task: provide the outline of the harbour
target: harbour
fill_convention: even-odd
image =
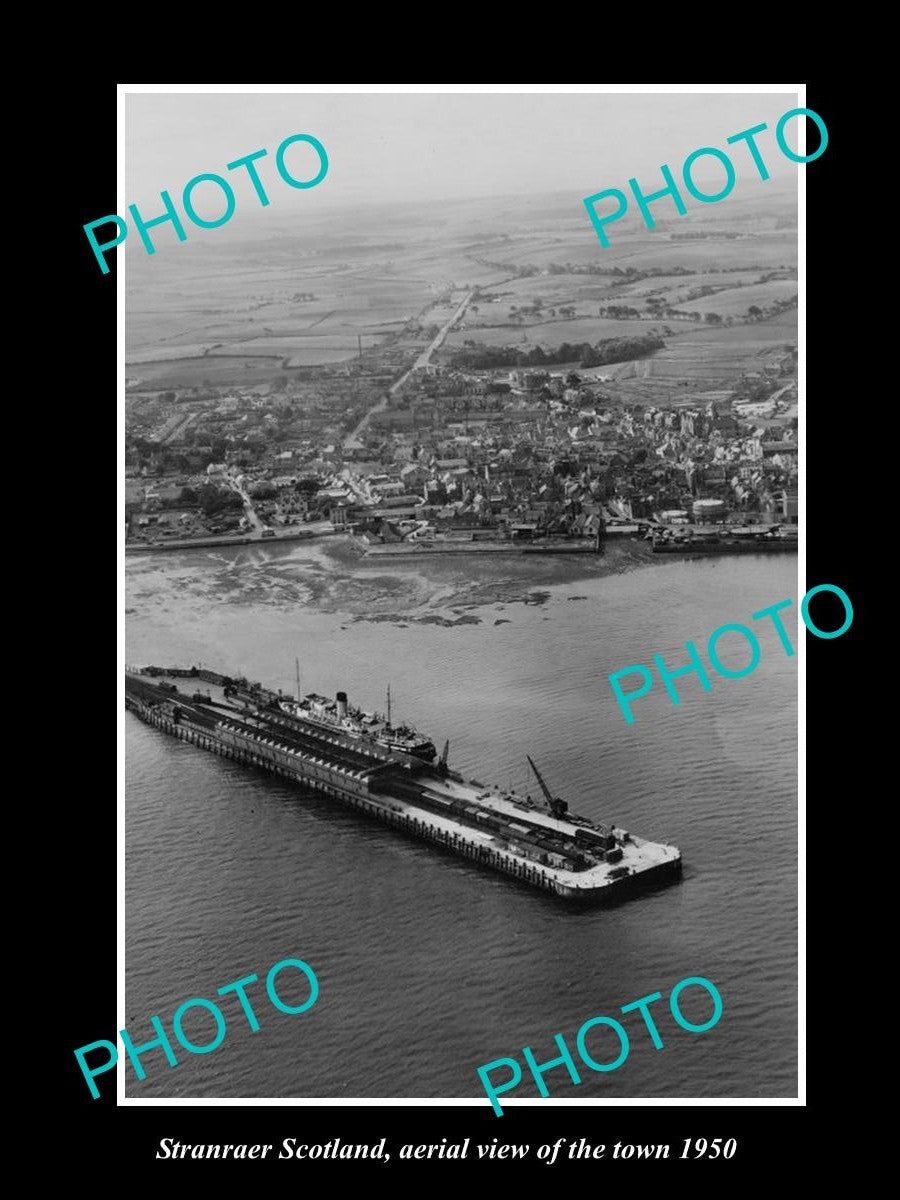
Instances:
[[[548,1013],[566,1029],[691,972],[715,980],[727,1009],[715,1036],[632,1053],[626,1070],[593,1084],[597,1096],[793,1095],[796,1065],[790,996],[796,977],[796,658],[766,654],[752,677],[707,695],[689,682],[677,711],[662,688],[645,697],[640,721],[626,727],[605,676],[646,656],[648,639],[674,668],[686,641],[744,612],[794,594],[785,622],[796,643],[796,560],[792,555],[712,557],[693,562],[653,555],[621,573],[594,576],[557,565],[555,582],[534,572],[541,558],[506,559],[500,572],[465,581],[434,555],[424,568],[378,567],[333,558],[322,545],[134,558],[127,563],[128,663],[199,664],[297,694],[295,657],[300,659],[301,690],[330,696],[345,687],[364,710],[383,709],[389,680],[395,719],[451,741],[451,760],[494,790],[538,793],[526,754],[577,813],[682,849],[681,882],[624,894],[623,903],[572,904],[377,820],[314,789],[301,798],[294,781],[197,748],[123,712],[126,780],[127,1014],[174,1011],[186,995],[210,994],[222,980],[293,951],[314,965],[323,985],[312,1037],[276,1023],[261,1037],[230,1038],[220,1050],[140,1083],[141,1096],[454,1096],[478,1095],[472,1064],[487,1061],[512,1043],[549,1051]]]
[[[316,790],[383,823],[568,900],[598,903],[648,884],[677,878],[681,871],[681,851],[569,813],[567,802],[552,795],[535,763],[528,760],[544,798],[545,804],[464,778],[447,765],[448,742],[439,760],[431,743],[412,739],[408,730],[400,731],[413,746],[410,751],[399,745],[388,717],[387,738],[356,731],[350,723],[346,693],[340,692],[331,707],[336,717],[331,724],[311,717],[298,696],[294,703],[245,680],[236,681],[206,669],[148,667],[125,672],[126,709],[143,721],[182,741]]]

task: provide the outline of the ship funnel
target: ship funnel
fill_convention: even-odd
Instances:
[[[345,718],[348,713],[348,700],[346,692],[342,691],[336,692],[337,713],[340,718]]]

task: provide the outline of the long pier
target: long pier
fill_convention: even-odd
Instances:
[[[126,674],[126,708],[146,724],[197,747],[324,794],[395,829],[566,899],[598,900],[647,883],[679,875],[682,857],[676,848],[647,842],[619,829],[611,830],[621,848],[608,862],[597,861],[574,844],[581,831],[595,828],[581,818],[560,819],[541,812],[529,812],[512,797],[493,796],[480,785],[466,782],[455,773],[443,778],[431,766],[398,760],[383,749],[357,743],[345,735],[268,724],[264,713],[240,712],[208,697],[188,697],[174,686],[134,674]],[[222,678],[205,672],[210,680]]]

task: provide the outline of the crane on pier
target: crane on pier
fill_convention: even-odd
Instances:
[[[566,813],[568,809],[568,803],[561,798],[553,796],[534,762],[530,756],[526,755],[532,770],[535,775],[552,814],[557,817],[562,818]]]
[[[448,760],[449,750],[449,738],[445,742],[440,758],[437,765],[437,771],[441,776],[446,777],[449,772]]]

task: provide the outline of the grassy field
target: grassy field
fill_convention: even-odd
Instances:
[[[281,359],[264,357],[250,358],[237,356],[233,357],[180,359],[164,362],[143,364],[139,368],[127,367],[126,374],[137,386],[155,390],[201,386],[207,384],[217,386],[252,385],[269,382],[277,375],[281,374]]]
[[[765,366],[776,366],[796,344],[796,312],[787,312],[767,322],[723,329],[694,329],[689,327],[678,336],[666,338],[666,348],[639,362],[599,368],[604,374],[616,380],[616,396],[630,403],[659,404],[674,403],[699,391],[729,387],[745,375],[758,374]]]
[[[798,281],[794,280],[773,280],[763,284],[754,284],[721,292],[700,299],[679,303],[678,307],[686,311],[716,312],[722,315],[744,315],[751,304],[763,309],[778,301],[787,300],[798,294]]]
[[[692,290],[703,287],[710,287],[718,290],[739,288],[745,286],[755,285],[765,272],[756,269],[731,271],[727,273],[702,271],[685,276],[664,276],[648,278],[616,288],[615,295],[620,298],[620,302],[636,304],[650,296],[654,296],[676,307],[683,307],[683,303]]]
[[[632,335],[645,335],[655,327],[661,329],[663,321],[615,320],[586,316],[574,320],[534,322],[521,326],[456,330],[447,337],[444,346],[447,351],[457,350],[463,347],[466,340],[498,346],[521,345],[525,347],[540,345],[546,348],[556,347],[565,342],[574,343],[589,342],[593,344],[601,339]]]
[[[680,308],[742,317],[751,303],[763,307],[798,291],[793,279],[757,283],[762,273],[797,265],[797,237],[790,225],[797,206],[793,196],[759,188],[753,196],[693,211],[649,231],[630,218],[616,224],[612,246],[602,249],[578,197],[508,198],[449,203],[438,212],[406,206],[310,219],[301,229],[269,223],[265,237],[217,237],[163,249],[151,259],[131,244],[126,252],[126,340],[129,377],[162,389],[209,382],[257,384],[280,374],[285,359],[294,367],[343,362],[357,353],[358,337],[366,350],[388,339],[411,352],[425,347],[428,328],[444,324],[469,286],[501,295],[495,304],[480,298],[445,343],[445,356],[469,341],[496,346],[546,346],[647,334],[666,319],[617,321],[599,317],[598,307],[619,303],[645,310],[645,299],[654,294]],[[718,329],[673,323],[666,349],[641,366],[615,368],[630,388],[726,380],[754,368],[751,363],[796,342],[796,312],[774,322]],[[612,274],[545,273],[550,263],[690,272],[623,281]],[[693,288],[729,285],[729,289],[698,300],[685,299]],[[511,309],[528,307],[540,299],[542,310],[515,324]],[[562,305],[574,308],[574,320],[559,316]],[[709,237],[683,240],[684,233],[709,233]],[[516,276],[526,268],[537,268],[537,275]]]
[[[736,240],[718,240],[678,241],[672,240],[662,233],[649,233],[642,239],[636,239],[637,243],[629,254],[618,259],[616,265],[641,269],[649,267],[662,268],[677,266],[699,273],[709,269],[726,267],[747,269],[756,267],[773,269],[781,266],[797,267],[797,242],[796,231],[764,232],[758,236],[746,235]]]
[[[127,355],[125,364],[130,367],[141,367],[149,363],[162,362],[173,362],[181,359],[200,358],[213,346],[214,342],[178,344],[168,342],[139,350]]]

